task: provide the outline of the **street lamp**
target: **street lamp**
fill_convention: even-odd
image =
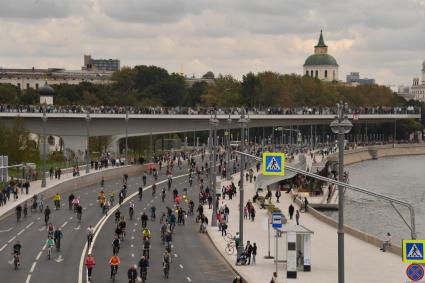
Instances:
[[[227,180],[230,180],[231,176],[230,171],[230,141],[231,143],[230,136],[231,138],[230,133],[231,124],[232,122],[231,115],[229,114],[227,121],[228,128],[226,134],[227,132],[226,139],[227,137],[227,142],[226,159],[226,176]]]
[[[244,174],[243,170],[244,168],[245,158],[244,154],[243,154],[241,154],[240,161],[240,188],[239,221],[239,247],[238,245],[237,250],[238,258],[244,250],[243,233],[243,225],[244,195],[244,190],[243,186]],[[245,116],[245,111],[243,108],[241,114],[239,121],[238,121],[241,125],[241,145],[240,152],[244,153],[245,149],[245,137],[244,137],[246,125],[247,125],[248,121]]]
[[[216,190],[216,159],[218,142],[217,137],[217,127],[219,123],[216,112],[214,110],[214,118],[211,113],[210,121],[209,122],[211,126],[210,133],[210,153],[212,156],[212,165],[210,162],[210,168],[212,168],[211,175],[212,180],[210,184],[211,184],[213,202],[213,206],[211,222],[211,226],[216,227],[217,225],[217,220],[216,215],[217,211]]]
[[[125,135],[126,133],[125,142],[125,163],[126,165],[130,164],[128,162],[128,126],[129,118],[128,109],[126,109],[125,124],[126,122],[126,130]]]
[[[47,184],[46,181],[46,146],[47,148],[46,141],[46,127],[47,121],[46,108],[46,104],[44,104],[43,107],[43,114],[42,118],[43,124],[43,140],[42,159],[42,182],[41,187],[45,188]]]
[[[341,102],[337,104],[338,114],[335,119],[335,120],[331,122],[330,126],[333,133],[338,135],[338,146],[339,156],[338,163],[339,161],[338,179],[341,183],[343,181],[344,167],[344,138],[345,134],[349,133],[352,128],[352,123],[350,122],[345,114],[345,109],[346,111],[348,105]],[[344,213],[343,208],[344,202],[344,189],[341,185],[338,188],[338,256],[338,283],[344,283]]]
[[[86,133],[87,137],[87,141],[86,158],[86,168],[85,172],[88,173],[89,173],[90,170],[89,165],[89,137],[90,135],[89,130],[91,117],[90,116],[90,110],[88,107],[87,112],[85,120],[86,118],[86,128],[87,132]]]

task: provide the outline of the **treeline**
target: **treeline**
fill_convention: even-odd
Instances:
[[[339,84],[322,82],[317,79],[293,74],[285,75],[273,72],[249,73],[244,75],[240,81],[229,75],[215,77],[214,83],[198,82],[190,86],[186,82],[184,77],[175,73],[168,73],[165,69],[154,66],[137,66],[133,68],[125,67],[113,74],[112,79],[113,83],[106,85],[96,85],[86,82],[75,85],[55,85],[55,104],[64,105],[107,105],[162,106],[243,106],[258,107],[279,106],[283,107],[306,106],[334,106],[338,101],[343,100],[354,106],[401,106],[406,104],[405,100],[395,94],[387,87],[375,85],[367,85],[352,87]],[[37,104],[39,100],[38,93],[34,90],[21,91],[11,85],[0,85],[0,103],[19,104]]]

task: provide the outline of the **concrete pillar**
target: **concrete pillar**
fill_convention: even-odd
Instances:
[[[64,143],[64,154],[66,158],[69,158],[72,151],[74,153],[76,158],[81,161],[84,161],[85,153],[87,145],[87,137],[85,136],[61,136],[62,139]]]

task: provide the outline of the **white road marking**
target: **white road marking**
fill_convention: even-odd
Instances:
[[[137,226],[137,223],[134,223],[135,226]]]
[[[10,227],[10,228],[5,230],[1,230],[0,233],[4,232],[8,232],[12,230],[13,228],[14,227]]]
[[[42,247],[42,251],[44,251],[46,248],[47,244],[46,244]]]
[[[131,244],[131,248],[135,247],[133,246],[135,245]]]
[[[40,251],[37,256],[36,259],[37,260],[39,260],[40,256],[41,258],[42,252],[43,251]]]
[[[190,283],[192,281],[190,277],[187,277],[187,279]]]
[[[86,192],[85,195],[88,195],[88,192]]]
[[[131,256],[132,257],[136,256],[132,253]]]
[[[181,264],[178,266],[182,269],[183,269],[183,265]]]
[[[33,263],[31,267],[30,272],[31,274],[34,270],[37,263],[36,261],[34,262]]]
[[[44,231],[46,228],[44,226],[38,229],[40,231]]]
[[[26,229],[27,228],[24,228],[16,234],[19,236],[20,236]]]
[[[72,220],[74,218],[72,216],[68,219]]]
[[[0,248],[0,252],[4,250],[7,246],[7,244],[5,244]]]
[[[27,229],[33,225],[35,223],[33,222],[29,223],[25,228]]]
[[[177,258],[179,256],[176,254],[174,254],[174,257]]]
[[[29,283],[31,279],[31,274],[29,274],[26,279],[25,283]]]
[[[133,236],[132,235],[131,240],[134,240],[135,237]]]
[[[16,237],[17,236],[13,236],[8,242],[9,243],[11,243]]]
[[[136,232],[136,229],[133,229],[133,233]]]
[[[93,203],[89,203],[89,206],[93,206]]]
[[[61,228],[65,227],[68,223],[68,221],[65,221],[61,226]]]
[[[42,218],[38,217],[37,220],[40,220]]]

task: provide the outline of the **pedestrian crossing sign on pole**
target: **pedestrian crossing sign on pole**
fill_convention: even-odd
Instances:
[[[425,263],[424,250],[425,244],[425,240],[403,240],[402,243],[402,248],[403,262],[412,263]]]
[[[264,152],[262,158],[262,173],[263,175],[274,176],[283,176],[284,174],[284,168],[285,158],[284,153],[276,153]]]

